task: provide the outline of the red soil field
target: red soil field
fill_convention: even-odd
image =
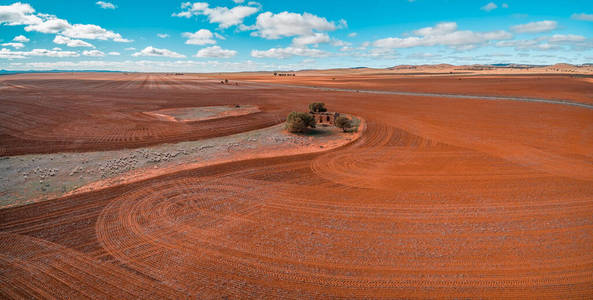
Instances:
[[[262,82],[316,86],[351,89],[417,92],[451,94],[494,96],[508,96],[566,100],[593,104],[593,75],[576,75],[546,74],[532,75],[528,74],[512,75],[455,75],[449,76],[419,75],[407,76],[398,74],[382,73],[364,75],[334,74],[326,76],[322,76],[314,74],[305,74],[298,77],[275,77],[268,74],[256,76],[234,75],[223,75],[229,78],[255,80]]]
[[[219,105],[248,104],[256,102],[258,98],[247,95],[248,87],[236,86],[221,86],[216,81],[182,80],[175,76],[123,74],[42,75],[5,76],[0,79],[0,156],[36,153],[49,153],[65,151],[84,151],[129,148],[221,136],[266,127],[280,122],[286,110],[270,101],[268,106],[262,108],[262,112],[232,118],[174,124],[144,113],[161,109]]]
[[[339,92],[256,84],[263,76],[228,75],[229,80],[242,79],[238,86],[226,85],[195,75],[121,74],[31,74],[0,77],[1,155],[116,149],[226,135],[279,123],[290,110],[303,110],[309,102],[324,101],[331,110],[354,114],[366,120],[367,127],[361,138],[347,146],[321,153],[239,161],[175,172],[142,181],[81,194],[0,210],[0,298],[185,298],[512,298],[584,299],[593,296],[593,109],[557,104]],[[527,76],[515,84],[516,77],[499,77],[446,85],[433,77],[414,78],[414,91],[493,95],[589,101],[592,83],[583,84],[580,78],[552,77],[545,80]],[[261,113],[193,123],[162,122],[137,113],[179,107],[234,104],[257,105]],[[341,88],[396,88],[412,80],[378,75],[374,78],[341,83]],[[282,84],[313,85],[334,80],[320,77],[313,82],[298,76]]]

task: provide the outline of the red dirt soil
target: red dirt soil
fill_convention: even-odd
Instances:
[[[50,153],[68,151],[85,151],[143,147],[151,145],[201,139],[232,134],[266,127],[280,122],[288,110],[273,104],[274,100],[265,102],[271,103],[261,108],[262,112],[254,114],[179,124],[175,124],[144,113],[162,109],[219,105],[252,104],[258,99],[248,95],[246,87],[238,86],[222,86],[214,81],[200,80],[184,80],[178,76],[134,74],[105,74],[49,75],[40,77],[36,74],[7,76],[0,77],[0,156],[36,153]]]
[[[226,77],[239,80],[244,79],[261,82],[314,86],[351,89],[395,91],[448,94],[478,95],[485,96],[504,96],[525,97],[575,101],[593,104],[593,76],[563,75],[556,74],[552,75],[515,75],[511,76],[497,75],[469,75],[435,76],[421,75],[407,76],[395,74],[371,75],[348,75],[336,74],[329,76],[309,75],[294,77],[276,77],[269,75],[248,76],[240,74],[224,75]]]
[[[367,120],[367,131],[352,145],[322,153],[238,161],[162,175],[148,180],[0,211],[0,298],[48,297],[179,298],[191,296],[202,298],[510,298],[583,299],[593,294],[593,110],[555,104],[348,93],[253,85],[225,86],[192,75],[118,74],[62,74],[34,75],[2,76],[0,83],[5,85],[0,94],[3,154],[98,150],[223,135],[276,123],[290,110],[303,109],[308,102],[323,101],[332,110],[356,114]],[[193,124],[187,127],[136,117],[136,112],[195,105],[226,105],[235,103],[257,105],[263,113]],[[577,77],[543,82],[529,77],[523,80],[531,89],[503,90],[505,95],[540,97],[538,87],[547,90],[547,97],[584,101],[586,89],[570,89],[581,84]],[[448,86],[452,93],[469,94],[473,84]],[[434,78],[425,77],[423,92],[433,92]],[[389,85],[399,85],[399,78],[379,78]],[[355,88],[369,84],[363,80],[342,87]],[[134,135],[134,126],[142,126],[147,134]],[[485,79],[484,86],[495,86],[494,79]],[[297,77],[294,84],[310,84]]]

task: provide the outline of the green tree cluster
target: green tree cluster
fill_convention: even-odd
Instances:
[[[307,113],[301,112],[291,112],[288,116],[286,120],[285,128],[290,132],[295,133],[300,133],[304,132],[307,128],[312,127],[310,128],[315,128],[316,124],[315,118],[311,115]]]
[[[316,102],[309,104],[309,108],[310,112],[326,112],[327,110],[324,103],[320,102]]]
[[[352,122],[349,118],[342,116],[340,116],[335,119],[334,124],[337,127],[341,129],[345,132],[349,129],[353,128],[352,127]]]

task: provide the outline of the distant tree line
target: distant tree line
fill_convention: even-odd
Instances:
[[[274,72],[274,76],[296,76],[296,74],[294,73],[282,73]]]

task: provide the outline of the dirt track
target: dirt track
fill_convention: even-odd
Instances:
[[[366,134],[353,145],[326,153],[240,161],[174,173],[128,185],[0,211],[0,295],[6,297],[31,296],[138,298],[178,298],[190,295],[205,298],[235,297],[302,298],[312,297],[465,298],[586,298],[593,294],[593,150],[593,110],[555,104],[337,92],[253,85],[223,86],[191,76],[181,78],[155,75],[89,74],[72,81],[59,75],[27,75],[2,81],[2,106],[11,110],[12,122],[1,117],[5,154],[50,151],[117,148],[247,130],[281,119],[287,112],[319,99],[335,110],[361,115],[367,122]],[[130,112],[189,106],[231,104],[237,101],[263,109],[254,119],[237,118],[203,126],[198,122],[189,135],[153,120],[135,120]],[[149,132],[160,132],[137,142],[127,140],[131,131],[121,131],[123,141],[105,139],[103,130],[92,131],[97,121],[119,129],[122,124],[146,124]],[[69,119],[83,108],[105,112],[67,131]],[[37,132],[34,143],[23,139],[13,147],[12,133]],[[567,99],[571,85],[557,85],[551,98]],[[539,97],[522,89],[516,97]],[[62,146],[80,138],[83,142],[74,146]],[[107,85],[105,94],[89,98]],[[41,113],[56,106],[60,113]],[[47,98],[35,94],[47,89]],[[53,129],[44,134],[43,126]]]

